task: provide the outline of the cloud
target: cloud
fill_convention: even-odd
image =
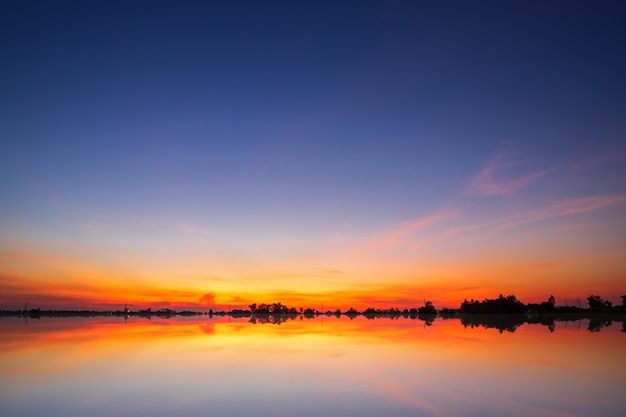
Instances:
[[[120,230],[125,230],[132,229],[145,232],[154,232],[158,233],[167,232],[173,232],[188,235],[207,235],[212,232],[203,226],[183,220],[150,216],[124,215],[118,215],[116,216],[110,216],[104,221],[93,221],[84,223],[80,226],[89,233],[100,234]]]
[[[457,216],[458,214],[457,210],[447,209],[443,209],[430,215],[418,218],[395,229],[381,235],[376,240],[383,245],[388,246],[399,244],[408,240],[415,233],[444,222]]]
[[[547,208],[543,215],[548,216],[561,216],[575,214],[599,209],[604,207],[610,205],[622,202],[626,200],[626,195],[597,195],[595,196],[590,196],[571,200],[559,203]]]
[[[63,257],[51,255],[37,254],[30,253],[12,252],[0,252],[0,258],[4,258],[8,260],[33,261],[44,261],[61,262],[65,262],[69,260]]]
[[[109,227],[108,225],[103,223],[97,222],[88,222],[81,225],[81,227],[89,233],[98,234],[105,232],[106,232]]]
[[[514,269],[519,270],[525,270],[548,269],[561,265],[565,263],[565,261],[549,261],[551,262],[530,263],[518,265],[514,267]]]
[[[610,205],[617,204],[626,201],[626,195],[595,195],[562,201],[531,212],[519,215],[515,218],[503,221],[496,228],[500,230],[506,229],[533,222],[554,218],[584,213],[600,209]]]
[[[504,168],[513,165],[512,163],[507,164],[502,162],[502,157],[498,156],[493,159],[492,162],[470,181],[468,193],[481,196],[509,195],[527,187],[554,169],[548,169],[528,174],[514,178],[502,178],[503,174]]]
[[[199,304],[208,305],[215,305],[215,294],[213,293],[207,293],[202,295],[199,299]]]
[[[173,221],[172,228],[177,231],[186,234],[202,235],[206,235],[211,234],[209,230],[201,226],[182,221]]]
[[[527,211],[523,211],[496,218],[486,222],[469,224],[455,225],[438,232],[439,241],[455,238],[468,242],[485,239],[496,233],[523,225],[550,219],[581,214],[598,210],[610,206],[626,202],[626,195],[622,194],[610,195],[604,194],[577,198],[560,201],[535,210]]]

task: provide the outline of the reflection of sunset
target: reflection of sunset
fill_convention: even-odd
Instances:
[[[60,375],[77,390],[103,383],[103,397],[118,395],[115,380],[138,394],[152,391],[164,382],[152,381],[150,375],[167,378],[172,389],[182,389],[180,395],[200,399],[220,393],[229,397],[234,391],[253,395],[280,390],[285,395],[291,392],[350,396],[366,392],[370,396],[435,415],[448,414],[453,405],[481,399],[477,406],[507,407],[499,401],[513,401],[519,412],[536,414],[543,406],[530,402],[550,402],[554,396],[570,397],[579,389],[595,390],[598,382],[592,375],[602,374],[609,399],[613,385],[625,380],[622,353],[624,335],[616,325],[593,334],[578,328],[577,323],[558,323],[553,334],[543,325],[522,325],[513,333],[499,333],[496,329],[464,328],[457,319],[437,320],[430,326],[419,320],[370,320],[360,317],[353,320],[341,318],[291,320],[278,325],[263,325],[228,319],[204,320],[159,320],[131,319],[124,323],[119,319],[60,319],[32,321],[27,326],[19,321],[2,320],[0,376],[11,379],[11,391],[44,388],[53,389],[55,379]],[[577,406],[589,407],[585,396]],[[181,381],[176,375],[186,375]]]
[[[501,333],[494,329],[464,327],[458,319],[438,319],[429,327],[422,320],[400,319],[396,320],[380,319],[369,320],[361,317],[351,320],[346,317],[338,318],[325,318],[288,320],[279,325],[267,324],[251,324],[244,320],[215,319],[211,320],[192,319],[131,319],[126,322],[119,318],[103,319],[55,319],[31,320],[28,325],[20,324],[18,319],[3,319],[0,328],[5,336],[0,343],[0,349],[7,354],[25,354],[53,349],[64,352],[64,356],[77,358],[101,355],[118,351],[124,353],[149,344],[150,349],[168,349],[172,347],[194,349],[227,350],[231,355],[256,352],[263,355],[283,353],[302,354],[325,352],[329,355],[352,354],[361,350],[367,355],[369,350],[382,351],[388,348],[395,352],[394,357],[386,357],[385,361],[411,362],[416,352],[428,353],[431,361],[437,357],[442,364],[459,353],[478,365],[487,367],[488,363],[511,360],[523,363],[552,363],[558,367],[559,358],[582,360],[586,353],[605,350],[609,353],[618,349],[623,338],[616,326],[589,337],[580,337],[587,332],[575,323],[557,322],[556,330],[551,334],[547,327],[536,324],[524,324],[513,333]],[[572,348],[558,353],[549,347],[565,343]]]

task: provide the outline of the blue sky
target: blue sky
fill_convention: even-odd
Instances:
[[[488,239],[494,246],[474,255],[486,262],[490,248],[514,247],[528,227],[548,230],[544,221],[595,225],[575,238],[591,236],[598,244],[583,251],[617,251],[609,261],[617,269],[624,265],[624,227],[626,100],[625,7],[622,2],[529,1],[519,2],[123,2],[112,1],[64,2],[5,1],[0,7],[0,42],[4,62],[0,69],[0,226],[5,232],[0,242],[2,253],[67,253],[78,246],[102,253],[121,252],[161,257],[169,250],[196,253],[193,263],[209,255],[234,265],[248,264],[251,270],[270,259],[310,268],[342,269],[334,259],[310,254],[346,241],[359,246],[399,230],[433,233],[429,241],[449,242],[451,234],[429,229],[431,223],[459,230],[484,230],[470,239],[485,242],[484,225],[500,221]],[[377,265],[403,264],[403,285],[423,279],[410,246],[388,258],[379,247]],[[125,265],[113,254],[80,260],[96,271],[115,265],[121,275]],[[456,240],[454,248],[440,244],[438,258],[476,250],[474,246]],[[3,274],[8,282],[21,273],[34,277],[28,265],[7,267]],[[566,239],[552,232],[538,241]],[[196,275],[210,274],[206,264],[194,270]],[[352,284],[359,285],[359,272],[352,272]],[[39,266],[66,276],[53,265]],[[615,269],[605,279],[615,284]],[[379,282],[394,281],[380,272]],[[459,260],[470,271],[474,264]],[[245,283],[241,272],[232,274]],[[288,285],[297,292],[297,281]]]

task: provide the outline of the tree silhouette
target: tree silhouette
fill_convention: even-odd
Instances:
[[[548,300],[548,303],[552,304],[553,309],[554,308],[556,303],[555,301],[555,297],[552,295],[551,294]]]
[[[555,298],[551,294],[547,301],[542,302],[539,304],[527,304],[527,310],[531,312],[538,313],[551,313],[556,311],[555,304]]]
[[[521,302],[513,295],[503,296],[501,293],[497,299],[486,299],[481,302],[473,299],[470,301],[465,300],[461,305],[460,309],[462,313],[495,314],[508,314],[515,313],[519,314],[523,313],[527,310],[527,306]]]
[[[418,313],[422,315],[425,314],[431,314],[435,315],[437,314],[437,310],[436,309],[431,301],[426,301],[424,306],[419,308],[418,309]]]
[[[352,307],[350,309],[343,313],[343,314],[347,316],[351,319],[353,319],[360,314],[359,312]]]
[[[591,311],[595,311],[610,310],[612,307],[612,302],[603,300],[601,296],[595,295],[591,295],[586,299],[588,300],[589,308]]]

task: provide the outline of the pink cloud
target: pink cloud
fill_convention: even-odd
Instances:
[[[131,229],[148,232],[173,232],[191,235],[207,235],[212,232],[203,226],[183,220],[147,216],[123,215],[110,216],[102,222],[90,222],[82,224],[82,228],[91,233],[103,233],[122,229],[126,230]]]
[[[438,230],[429,243],[448,240],[456,237],[466,242],[470,242],[487,238],[494,233],[531,223],[549,219],[580,214],[597,210],[610,206],[626,202],[626,195],[596,195],[560,201],[532,211],[523,211],[504,216],[480,223],[457,224]],[[418,248],[426,243],[422,243],[413,247]]]
[[[215,299],[215,294],[213,293],[204,293],[199,299],[198,303],[202,305],[211,305],[211,306],[216,304]]]
[[[559,216],[574,214],[590,211],[602,208],[606,206],[626,201],[626,195],[595,195],[597,196],[592,196],[575,199],[559,203],[549,207],[546,211],[546,215]]]
[[[469,182],[469,193],[482,196],[505,195],[512,194],[522,189],[527,187],[554,169],[549,169],[525,175],[520,177],[507,179],[496,178],[496,174],[501,172],[506,165],[500,162],[501,157],[495,157],[489,165],[485,168],[475,177]]]
[[[626,201],[626,195],[596,195],[568,200],[556,203],[532,212],[518,216],[518,218],[507,221],[503,221],[497,228],[501,230],[541,220],[583,213],[600,209],[610,205],[617,204]]]
[[[457,211],[446,209],[444,209],[427,216],[419,218],[402,226],[384,234],[378,237],[377,241],[385,245],[392,245],[401,243],[409,239],[411,235],[417,232],[428,228],[432,226],[446,221],[458,215]]]
[[[13,252],[0,252],[0,258],[6,258],[10,260],[36,261],[42,261],[65,262],[69,260],[63,257],[50,255],[38,254],[29,253]]]
[[[175,230],[187,234],[197,234],[206,235],[211,234],[209,230],[201,226],[182,221],[174,221],[172,227]]]

